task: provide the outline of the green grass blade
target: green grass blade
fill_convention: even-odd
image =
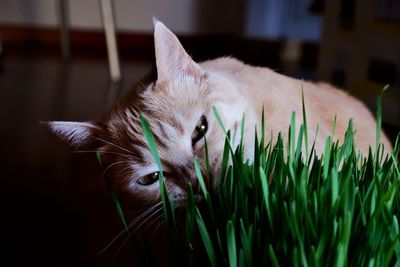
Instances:
[[[206,226],[199,210],[196,207],[196,219],[198,227],[202,240],[204,246],[208,256],[211,266],[216,267],[218,266],[217,261],[216,255],[213,244],[210,237]]]
[[[331,135],[332,140],[334,140],[334,136],[336,128],[337,115],[335,114],[332,126]]]
[[[382,96],[385,91],[389,88],[389,85],[385,85],[382,90],[380,94],[378,95],[377,100],[376,119],[376,143],[375,148],[377,152],[380,142],[380,138],[382,123]]]
[[[261,183],[263,195],[265,205],[269,222],[272,227],[272,219],[270,205],[269,196],[269,192],[267,178],[262,168],[260,167],[259,171]]]
[[[206,169],[207,179],[208,177],[207,181],[210,181],[211,175],[210,164],[209,160],[208,145],[207,140],[205,134],[204,136],[204,147],[205,159]]]
[[[203,175],[202,174],[200,164],[198,158],[196,157],[194,162],[195,166],[195,171],[199,181],[200,187],[203,193],[206,200],[207,201],[208,201],[209,195],[204,179]]]
[[[233,224],[232,221],[228,221],[227,224],[227,246],[228,250],[229,266],[234,267],[238,266],[237,265],[237,258],[236,251],[237,247],[236,246],[235,229]]]
[[[324,159],[323,170],[323,177],[326,179],[328,177],[329,167],[330,169],[330,164],[332,144],[331,137],[328,137],[326,142],[323,159]]]
[[[295,150],[296,131],[295,113],[296,112],[292,112],[291,117],[291,122],[289,130],[290,134],[289,145],[288,147],[290,147],[290,151],[288,151],[288,155],[290,155],[291,159],[294,160]]]
[[[224,132],[226,136],[227,134],[227,130],[225,128],[221,118],[215,106],[212,107],[212,108],[214,115],[216,118],[218,123]]]
[[[245,125],[245,115],[243,112],[242,121],[241,119],[240,135],[241,139],[240,140],[240,148],[242,152],[243,153],[244,145],[244,141]],[[241,155],[243,158],[243,154]]]
[[[310,157],[309,156],[309,151],[308,134],[308,129],[306,113],[305,106],[304,94],[303,87],[303,82],[302,85],[302,106],[303,118],[304,132],[304,136],[306,151],[306,158]]]
[[[265,118],[264,105],[264,103],[262,107],[261,122],[261,147],[264,148],[265,144],[264,145],[265,137]]]
[[[271,259],[272,265],[272,266],[276,267],[280,267],[278,260],[275,253],[272,245],[270,244],[268,247],[269,254]]]
[[[142,115],[140,117],[141,124],[143,131],[144,136],[148,144],[148,146],[158,167],[161,174],[162,176],[163,174],[162,165],[158,153],[156,144],[149,124],[146,118]]]

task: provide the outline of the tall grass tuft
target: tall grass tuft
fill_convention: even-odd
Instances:
[[[192,189],[189,185],[187,206],[185,212],[184,231],[178,231],[174,208],[162,179],[160,179],[160,189],[163,197],[165,225],[168,230],[173,265],[190,266],[200,266],[206,256],[206,263],[211,266],[400,266],[400,236],[399,223],[400,201],[400,169],[399,165],[400,143],[400,134],[390,155],[384,154],[379,135],[381,118],[378,113],[377,139],[376,151],[370,149],[368,155],[362,155],[356,151],[354,144],[355,131],[352,121],[349,121],[343,144],[334,141],[331,136],[327,138],[324,153],[321,157],[317,157],[312,145],[309,150],[305,109],[303,108],[303,124],[296,132],[295,125],[295,113],[292,117],[286,146],[280,133],[275,143],[264,144],[264,130],[255,138],[254,159],[251,163],[243,155],[243,142],[234,151],[230,144],[230,132],[224,128],[226,139],[223,155],[221,180],[213,191],[206,185],[197,159],[195,166],[204,200],[203,206],[195,203]],[[158,163],[158,158],[150,128],[143,117],[142,125],[152,152]],[[216,109],[213,109],[215,116],[220,120]],[[378,112],[382,104],[378,98]],[[196,236],[200,241],[195,243]]]

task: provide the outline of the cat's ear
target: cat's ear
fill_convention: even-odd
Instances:
[[[65,141],[74,148],[82,147],[86,147],[95,142],[95,134],[101,129],[93,122],[84,122],[62,121],[50,121],[48,122],[44,122],[52,132]]]
[[[198,78],[204,75],[204,72],[198,64],[192,60],[190,56],[186,52],[176,36],[161,22],[155,19],[154,20],[154,35],[155,51],[157,71],[157,81],[165,81],[173,79],[181,75],[189,75]]]

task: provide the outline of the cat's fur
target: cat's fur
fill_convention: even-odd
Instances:
[[[119,192],[124,194],[133,202],[146,206],[160,202],[159,185],[155,183],[146,186],[137,183],[139,178],[158,170],[142,133],[139,117],[141,113],[148,119],[155,137],[163,167],[166,174],[166,186],[176,202],[183,202],[186,196],[185,192],[189,182],[196,187],[197,181],[193,166],[194,158],[198,157],[204,166],[204,143],[203,138],[192,147],[191,136],[201,116],[205,116],[208,122],[207,141],[214,184],[219,174],[225,135],[212,112],[212,106],[216,107],[226,128],[232,130],[234,147],[238,144],[240,139],[240,125],[243,114],[245,115],[246,129],[244,137],[247,156],[251,158],[253,149],[254,127],[260,124],[263,106],[265,111],[266,136],[275,138],[280,131],[286,139],[288,135],[288,127],[292,111],[296,113],[297,130],[302,121],[302,112],[301,91],[303,87],[310,144],[315,138],[315,148],[318,155],[322,153],[326,139],[331,133],[333,118],[337,115],[335,137],[342,141],[349,120],[353,119],[356,130],[355,141],[357,148],[366,154],[370,145],[374,146],[376,124],[372,115],[362,103],[344,92],[336,89],[327,84],[306,82],[281,75],[267,68],[249,66],[233,58],[220,58],[196,64],[185,51],[174,34],[160,22],[155,22],[154,36],[157,72],[157,79],[147,84],[137,96],[133,93],[125,99],[99,120],[87,122],[49,122],[50,128],[76,149],[95,151],[102,151],[102,159],[109,172],[109,176]],[[392,147],[383,133],[382,140],[387,151]],[[318,124],[319,129],[318,136],[314,137]]]

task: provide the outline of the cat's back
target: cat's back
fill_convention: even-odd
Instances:
[[[357,130],[356,141],[358,148],[364,152],[368,152],[368,146],[374,143],[375,139],[375,135],[373,130],[377,126],[371,113],[362,102],[347,93],[328,84],[309,82],[289,77],[278,73],[266,67],[259,67],[248,65],[234,58],[228,57],[225,57],[203,62],[202,65],[206,70],[217,73],[234,82],[242,95],[250,100],[252,106],[259,112],[264,108],[266,114],[273,131],[286,131],[287,125],[282,125],[282,121],[289,122],[291,114],[294,111],[300,120],[302,112],[302,91],[304,92],[304,96],[308,122],[311,130],[315,130],[318,124],[320,130],[321,146],[323,145],[325,139],[331,132],[333,121],[336,115],[336,132],[335,136],[342,139],[347,128],[349,120],[353,119],[354,125]],[[391,148],[390,143],[384,134],[382,140],[386,148]]]
[[[280,74],[267,67],[261,67],[249,65],[233,57],[221,57],[200,63],[203,69],[209,72],[216,73],[229,79],[237,84],[243,90],[251,94],[252,91],[262,93],[260,88],[271,88],[276,87],[287,88],[292,86],[297,80]]]

